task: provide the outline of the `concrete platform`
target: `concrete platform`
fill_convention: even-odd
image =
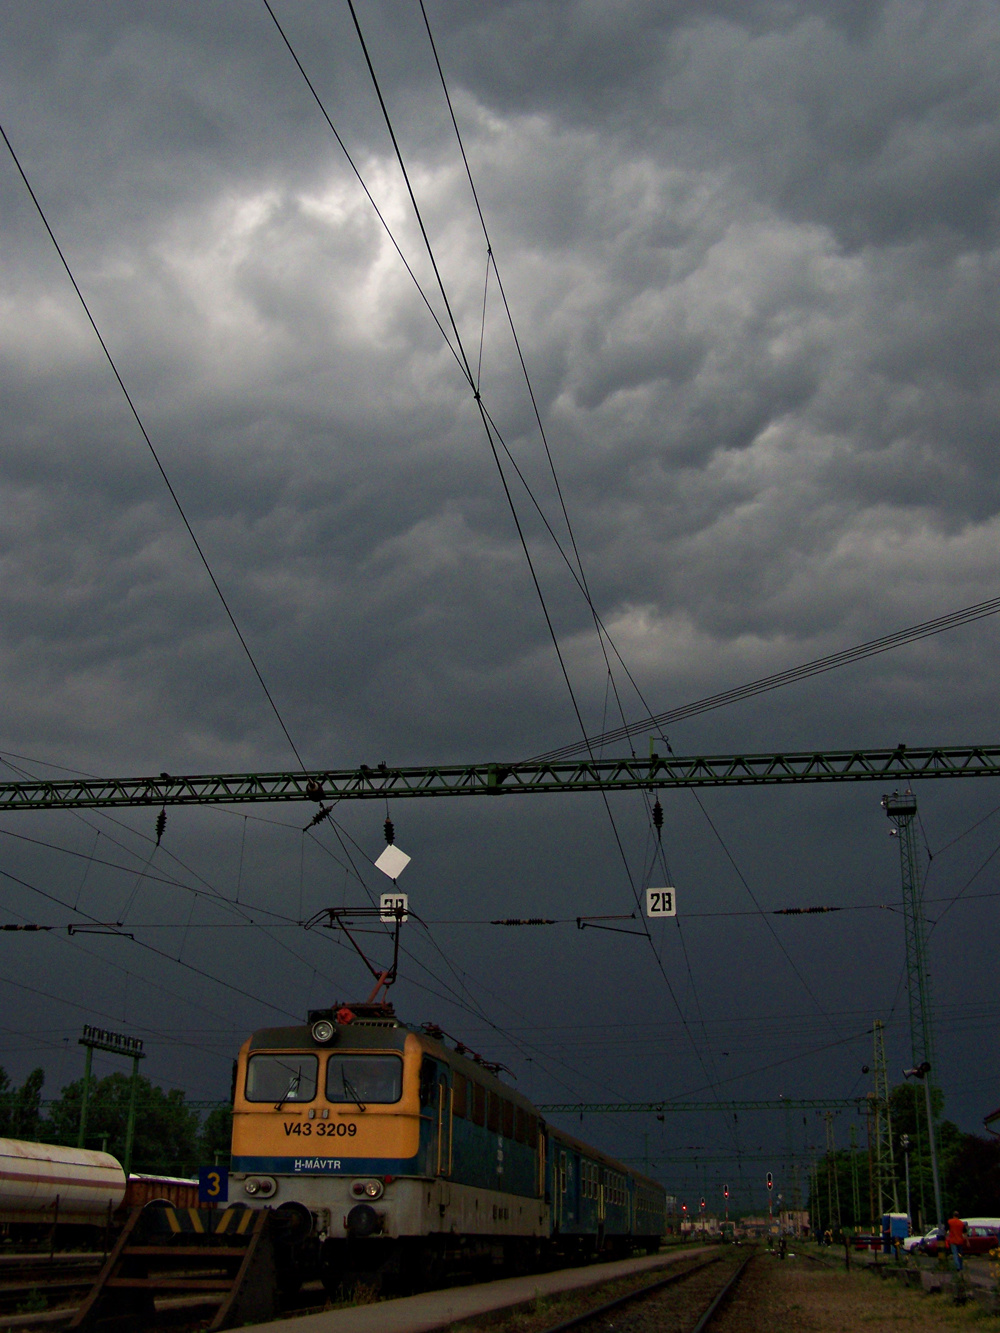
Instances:
[[[592,1265],[456,1288],[296,1318],[288,1318],[255,1326],[270,1333],[431,1333],[459,1321],[518,1306],[538,1298],[595,1286],[617,1278],[664,1269],[688,1257],[710,1253],[715,1246],[684,1246],[653,1256]]]

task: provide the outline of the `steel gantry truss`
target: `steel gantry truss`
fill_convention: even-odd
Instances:
[[[922,779],[1000,777],[1000,746],[898,747],[893,748],[678,757],[673,755],[557,763],[526,763],[393,767],[383,764],[353,768],[254,773],[100,779],[90,778],[0,784],[0,811],[154,805],[169,806],[297,801],[333,803],[348,799],[465,796],[504,796],[545,793],[871,781],[911,782]]]

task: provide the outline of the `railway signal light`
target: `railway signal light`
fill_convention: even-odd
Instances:
[[[727,1183],[724,1187],[724,1197],[727,1201],[729,1197],[729,1191]]]
[[[773,1177],[771,1172],[767,1172],[766,1177],[766,1185],[769,1192],[773,1189]]]

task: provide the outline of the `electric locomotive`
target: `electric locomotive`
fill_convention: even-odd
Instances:
[[[664,1187],[545,1124],[529,1101],[501,1081],[498,1070],[465,1050],[448,1048],[438,1028],[413,1029],[400,1022],[389,1003],[369,1003],[309,1012],[307,1025],[259,1030],[242,1046],[235,1066],[231,1185],[251,1206],[275,1208],[282,1238],[279,1257],[285,1289],[318,1271],[331,1292],[352,1277],[393,1275],[422,1280],[484,1264],[527,1267],[547,1257],[576,1257],[639,1246],[656,1249],[665,1228]]]

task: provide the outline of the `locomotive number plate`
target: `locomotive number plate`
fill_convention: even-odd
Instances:
[[[353,1122],[283,1120],[283,1127],[286,1136],[317,1137],[354,1137],[357,1133],[357,1125]]]

